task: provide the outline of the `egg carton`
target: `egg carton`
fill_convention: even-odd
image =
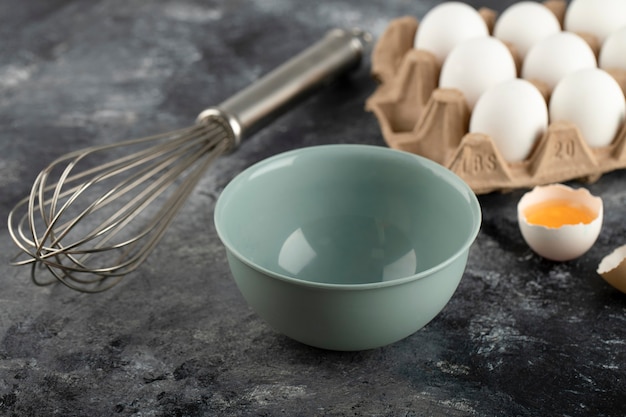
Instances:
[[[477,194],[531,187],[544,184],[574,180],[594,182],[607,172],[626,167],[626,122],[609,146],[592,148],[587,144],[578,128],[572,123],[560,121],[550,123],[545,133],[535,144],[528,158],[520,162],[506,162],[488,135],[468,132],[471,112],[460,90],[438,87],[440,66],[432,53],[412,47],[418,24],[417,19],[408,16],[392,20],[378,41],[372,53],[372,74],[379,82],[377,89],[366,101],[366,109],[374,114],[377,119],[384,138],[389,147],[406,151],[426,157],[447,167],[463,179]],[[543,3],[557,16],[562,25],[567,2],[559,0],[549,0]],[[492,32],[498,14],[492,10],[483,7],[479,12]],[[610,70],[612,74],[626,95],[626,70]],[[600,45],[593,36],[580,33],[597,55]],[[548,86],[530,79],[548,101],[550,92]],[[512,45],[508,45],[519,68],[521,61]]]

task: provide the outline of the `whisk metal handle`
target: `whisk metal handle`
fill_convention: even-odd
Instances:
[[[217,106],[204,110],[198,117],[198,122],[220,119],[230,128],[233,144],[238,145],[243,137],[248,136],[264,126],[298,101],[306,97],[317,89],[358,66],[372,42],[372,35],[359,29],[346,30],[334,29],[326,34],[324,38],[252,84]]]

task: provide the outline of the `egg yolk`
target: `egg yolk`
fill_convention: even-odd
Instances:
[[[580,204],[577,204],[570,201],[562,200],[550,200],[535,204],[529,207],[524,211],[524,215],[528,223],[538,225],[554,228],[560,227],[564,225],[586,224],[590,223],[597,217],[594,211]]]

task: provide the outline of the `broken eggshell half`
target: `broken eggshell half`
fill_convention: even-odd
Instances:
[[[619,247],[602,259],[597,269],[597,273],[608,283],[615,288],[623,293],[626,293],[626,245],[624,245]]]
[[[568,261],[580,257],[592,247],[600,233],[603,219],[603,206],[602,199],[591,194],[587,189],[581,188],[576,189],[562,184],[553,184],[544,186],[537,186],[523,196],[518,203],[518,222],[521,233],[526,242],[534,252],[543,257],[555,261]],[[556,202],[561,205],[576,207],[586,210],[590,213],[589,221],[579,221],[567,222],[561,225],[551,225],[537,224],[528,220],[527,216],[528,210],[550,202]],[[545,212],[546,216],[554,216],[554,213]],[[546,211],[550,210],[546,205]]]

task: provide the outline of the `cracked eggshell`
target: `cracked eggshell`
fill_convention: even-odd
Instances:
[[[587,190],[583,188],[576,189],[560,184],[552,184],[544,186],[537,186],[523,196],[520,200],[517,207],[519,228],[524,239],[533,251],[544,258],[555,261],[567,261],[580,257],[590,249],[598,238],[601,229],[603,218],[603,203],[601,198],[594,196]],[[525,211],[533,205],[553,200],[560,201],[566,201],[576,205],[581,205],[589,209],[595,214],[595,218],[589,223],[567,224],[557,228],[529,223],[526,219]]]
[[[597,269],[597,272],[605,281],[618,290],[626,294],[626,244],[617,248],[611,253],[602,259]]]

